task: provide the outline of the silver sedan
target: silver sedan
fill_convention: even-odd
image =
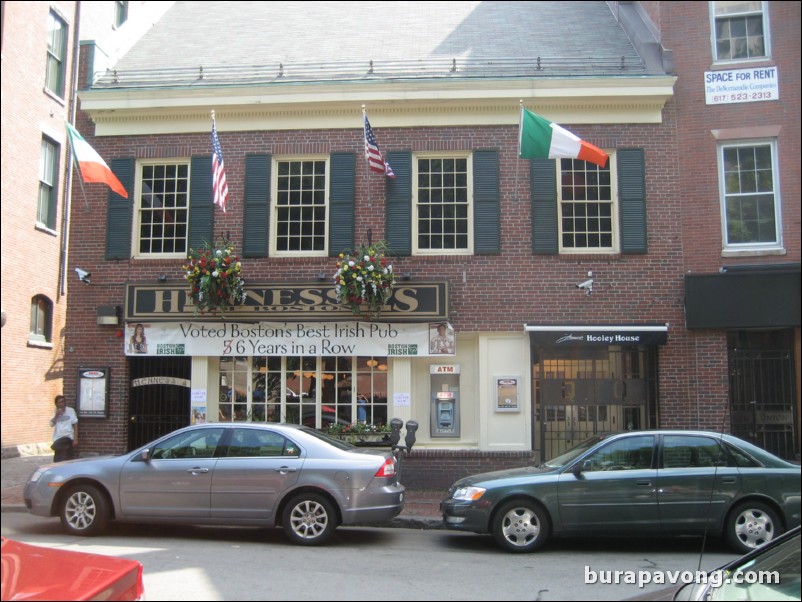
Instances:
[[[405,488],[398,481],[395,457],[388,451],[358,448],[302,426],[282,424],[209,423],[180,429],[140,449],[119,456],[99,457],[43,466],[33,473],[25,487],[25,504],[34,515],[59,516],[65,529],[72,534],[93,535],[101,533],[110,521],[150,523],[281,526],[292,543],[310,545],[322,544],[330,538],[337,526],[389,520],[402,512]]]

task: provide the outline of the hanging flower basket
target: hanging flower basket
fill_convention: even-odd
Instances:
[[[207,242],[198,250],[189,249],[189,263],[184,266],[186,273],[185,277],[190,286],[187,294],[195,308],[195,312],[218,312],[224,313],[245,300],[245,294],[240,257],[236,255],[234,245],[225,238],[222,238],[219,247],[215,248]]]
[[[345,251],[339,254],[336,273],[334,277],[335,287],[338,302],[350,308],[353,314],[368,317],[378,317],[392,294],[395,281],[393,270],[386,257],[388,250],[386,242],[380,241],[360,248],[354,251]]]

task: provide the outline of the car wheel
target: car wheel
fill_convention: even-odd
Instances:
[[[316,545],[323,544],[331,538],[336,527],[336,514],[332,505],[324,496],[317,494],[303,494],[292,498],[283,511],[282,525],[286,535],[294,543],[304,545]]]
[[[67,531],[72,534],[88,536],[100,534],[108,524],[110,514],[107,500],[105,496],[97,487],[88,484],[75,486],[68,491],[61,506],[60,518],[62,524]]]
[[[528,500],[515,500],[501,506],[495,516],[492,528],[492,533],[498,544],[509,551],[521,553],[534,551],[544,544],[549,535],[550,521],[546,512],[537,504]]]
[[[729,543],[736,551],[743,554],[763,545],[778,536],[782,533],[782,526],[778,516],[771,508],[761,502],[746,502],[735,507],[729,515],[726,528],[726,536]]]

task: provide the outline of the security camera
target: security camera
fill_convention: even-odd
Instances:
[[[592,290],[592,288],[594,281],[593,279],[589,279],[576,285],[577,289],[588,290]]]
[[[91,273],[84,270],[80,268],[75,268],[75,271],[80,281],[87,285],[91,284],[90,276],[91,278]]]

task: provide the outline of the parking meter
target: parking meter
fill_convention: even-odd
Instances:
[[[417,431],[419,425],[416,421],[412,420],[406,422],[406,432],[405,441],[408,452],[409,450],[410,452],[416,440],[415,432]]]
[[[400,439],[400,431],[403,425],[403,421],[398,418],[393,418],[390,422],[391,433],[390,434],[389,439],[391,447],[395,447],[398,443]]]

